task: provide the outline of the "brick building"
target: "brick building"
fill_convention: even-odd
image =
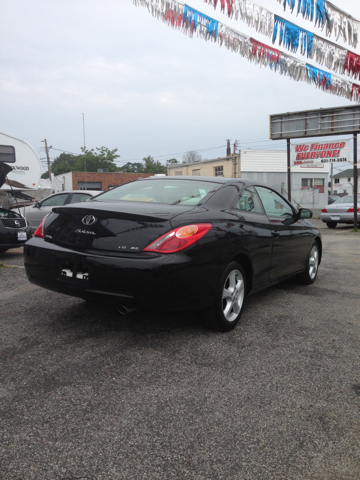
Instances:
[[[155,175],[150,173],[111,172],[86,172],[69,172],[54,177],[54,186],[55,192],[58,192],[66,190],[93,190],[106,191],[117,186],[130,182],[139,178],[145,178]]]

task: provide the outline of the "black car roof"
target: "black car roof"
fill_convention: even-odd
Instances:
[[[234,182],[236,183],[253,184],[254,182],[250,180],[244,180],[240,178],[221,177],[205,176],[184,176],[173,176],[151,177],[140,178],[136,180],[142,181],[147,180],[158,180],[162,181],[172,179],[179,180],[206,181],[214,183],[224,184]]]

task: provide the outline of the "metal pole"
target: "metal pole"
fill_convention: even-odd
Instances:
[[[290,157],[290,139],[287,139],[287,179],[288,195],[288,199],[291,203],[291,182]]]
[[[83,119],[83,129],[84,147],[84,153],[85,157],[84,158],[85,176],[85,190],[87,190],[87,173],[86,158],[86,154],[85,149],[86,151],[85,138],[85,126],[84,113],[82,113]]]
[[[357,204],[358,184],[358,178],[357,157],[357,133],[354,133],[353,145],[354,151],[354,166],[353,170],[354,180],[354,229],[356,230],[358,226],[358,217],[357,210],[358,202]]]
[[[49,153],[49,149],[47,145],[47,141],[48,140],[44,139],[46,155],[47,159],[48,173],[50,181],[50,182],[52,181],[51,176],[51,169]]]

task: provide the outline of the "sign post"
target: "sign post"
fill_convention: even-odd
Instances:
[[[358,184],[358,178],[357,157],[357,133],[354,133],[354,140],[353,138],[354,144],[354,228],[356,231],[358,224],[358,219],[357,208],[358,202],[357,204]]]

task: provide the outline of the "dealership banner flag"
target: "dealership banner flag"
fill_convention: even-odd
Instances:
[[[192,37],[195,33],[203,39],[213,41],[235,53],[239,53],[244,58],[261,66],[265,66],[280,74],[287,76],[296,81],[300,81],[315,85],[329,93],[346,98],[360,103],[360,85],[343,79],[289,55],[273,47],[247,36],[228,26],[177,0],[133,0],[134,5],[146,7],[151,14],[156,18]]]
[[[257,32],[265,35],[272,39],[273,44],[277,43],[293,53],[299,52],[302,55],[310,59],[314,59],[321,65],[336,72],[348,75],[356,79],[360,79],[360,55],[348,50],[297,25],[248,0],[227,0],[228,16],[244,22],[249,26],[256,29]],[[206,3],[212,5],[216,8],[218,4],[218,0],[202,0]],[[220,9],[225,13],[225,0],[221,0]]]
[[[304,168],[315,167],[317,168],[322,167],[326,164],[336,164],[345,163],[350,161],[350,140],[330,140],[332,141],[306,143],[296,144],[292,144],[291,157],[292,165]]]
[[[359,21],[330,2],[326,0],[298,0],[297,14],[301,13],[304,18],[313,21],[315,12],[315,26],[318,25],[322,28],[326,27],[326,36],[330,37],[332,33],[334,33],[337,41],[341,35],[343,40],[356,49],[359,40],[360,32],[360,23]],[[295,0],[277,0],[278,2],[284,5],[284,11],[288,5],[290,8],[291,12],[293,12],[295,5]]]

